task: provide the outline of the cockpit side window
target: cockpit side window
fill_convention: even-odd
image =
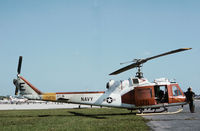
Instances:
[[[172,85],[172,88],[173,96],[177,96],[182,95],[178,87],[174,85],[173,87]]]

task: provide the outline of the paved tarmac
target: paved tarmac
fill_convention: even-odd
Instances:
[[[145,116],[142,116],[145,118],[151,121],[148,122],[148,126],[150,126],[153,131],[200,131],[200,101],[195,101],[195,113],[190,113],[189,109],[189,105],[185,105],[182,112],[176,114],[164,115]],[[177,107],[171,107],[170,106],[169,111],[173,111],[177,110]]]

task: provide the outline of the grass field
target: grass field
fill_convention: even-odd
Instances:
[[[130,111],[124,109],[106,108],[99,109],[95,108],[91,109],[66,109],[44,110],[18,110],[0,111],[0,131],[7,131],[11,130],[16,131],[14,130],[23,131],[31,130],[36,131],[46,131],[63,130],[67,131],[72,130],[84,130],[114,130],[112,131],[120,130],[126,131],[130,130],[132,131],[135,130],[139,130],[143,131],[145,130],[149,130],[149,128],[146,124],[147,121],[143,118],[134,114],[130,114]]]

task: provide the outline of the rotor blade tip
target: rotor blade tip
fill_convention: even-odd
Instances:
[[[181,49],[188,50],[193,49],[191,48],[183,48]]]

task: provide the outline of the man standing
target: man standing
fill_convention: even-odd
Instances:
[[[193,88],[189,87],[187,92],[185,93],[187,101],[189,104],[190,112],[193,113],[194,113],[195,109],[195,106],[193,102],[194,100],[195,93],[191,91],[193,90],[191,89]]]

